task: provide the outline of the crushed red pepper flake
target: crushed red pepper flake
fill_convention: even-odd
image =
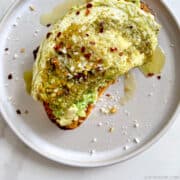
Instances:
[[[56,67],[59,66],[59,62],[57,58],[52,58],[51,60],[51,64],[55,65]]]
[[[157,79],[160,80],[161,78],[160,74],[158,77],[157,75]]]
[[[106,94],[107,97],[111,97],[111,94]]]
[[[59,44],[58,44],[54,46],[54,50],[57,51],[59,51],[61,49],[61,45]]]
[[[93,45],[97,44],[93,41],[90,41],[91,46],[92,45]]]
[[[87,78],[85,74],[83,73],[79,73],[75,75],[74,78],[79,80],[80,79],[82,78],[84,80],[88,79]]]
[[[118,49],[116,47],[114,48],[111,47],[110,50],[112,52],[116,52]]]
[[[148,73],[147,76],[150,77],[154,76],[154,73]]]
[[[66,57],[71,58],[71,55],[69,54],[66,55],[68,56]]]
[[[97,63],[100,64],[102,64],[103,63],[103,59],[97,59]]]
[[[52,34],[51,31],[50,33],[49,31],[46,36],[47,40]]]
[[[52,25],[50,23],[46,25],[46,27],[50,27]]]
[[[121,52],[120,51],[119,56],[123,56],[123,54],[125,53]]]
[[[84,57],[89,60],[91,56],[91,53],[86,53],[88,54],[84,54]]]
[[[104,32],[104,22],[102,22],[99,24],[100,28],[99,32],[102,33]]]
[[[33,51],[34,60],[36,60],[38,51],[39,51],[39,46],[34,50]]]
[[[9,80],[13,79],[13,75],[11,74],[9,74],[8,77]]]
[[[61,55],[65,54],[61,51],[58,51],[59,56],[60,55]]]
[[[17,108],[16,113],[19,115],[21,115],[21,111],[18,109]]]
[[[88,8],[92,8],[94,6],[90,3],[89,3],[85,6]]]
[[[86,9],[85,15],[88,16],[90,14],[90,10],[88,9]]]
[[[86,49],[83,45],[83,47],[81,47],[81,53],[83,53],[87,50]]]
[[[57,37],[60,37],[62,33],[60,32],[58,32]]]
[[[80,11],[78,11],[77,10],[76,15],[79,15],[80,13]]]

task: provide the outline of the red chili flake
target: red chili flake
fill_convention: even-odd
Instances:
[[[101,59],[97,59],[97,63],[100,64],[104,63],[103,62],[103,60]]]
[[[161,78],[161,76],[157,76],[157,79],[160,80]]]
[[[104,32],[104,22],[102,22],[98,25],[100,25],[100,29],[99,32],[102,33]]]
[[[111,95],[110,94],[106,94],[107,97],[111,97]]]
[[[86,49],[84,46],[82,47],[81,48],[81,53],[84,53]]]
[[[55,65],[55,67],[58,67],[59,66],[59,62],[57,58],[52,58],[50,61],[51,65]]]
[[[85,15],[88,16],[90,14],[90,10],[88,9],[86,9]]]
[[[103,68],[99,66],[96,68],[97,69],[95,70],[99,72],[103,70]]]
[[[118,49],[116,47],[114,48],[111,47],[110,50],[112,52],[116,52]]]
[[[21,113],[22,112],[18,109],[17,108],[16,112],[19,116]]]
[[[77,79],[83,78],[84,80],[85,76],[83,73],[79,73],[75,75],[74,78]]]
[[[119,56],[123,56],[123,54],[125,53],[121,52],[120,51]]]
[[[52,25],[50,23],[46,25],[46,27],[50,27]]]
[[[91,56],[91,53],[86,53],[88,54],[84,54],[84,57],[89,60]]]
[[[10,49],[8,48],[3,49],[6,51],[7,51]]]
[[[90,3],[88,3],[86,7],[88,8],[92,8],[94,6]]]
[[[39,45],[33,52],[34,60],[36,60],[37,54],[39,50]]]
[[[77,10],[76,15],[79,15],[80,13],[80,11],[78,11]]]
[[[69,54],[66,55],[68,56],[66,57],[71,58],[71,55]]]
[[[148,73],[148,75],[146,76],[150,77],[154,76],[154,73]]]
[[[91,46],[92,45],[93,45],[97,44],[93,41],[90,41]]]
[[[46,36],[47,40],[51,35],[53,33],[49,32],[48,32]]]
[[[13,77],[13,75],[11,74],[10,75],[9,73],[8,78],[10,81]]]
[[[60,37],[62,33],[60,32],[58,32],[57,37]]]
[[[57,51],[59,51],[61,49],[61,45],[59,44],[58,44],[54,46],[54,50]]]
[[[60,55],[63,55],[63,52],[62,51],[58,51],[59,56]]]

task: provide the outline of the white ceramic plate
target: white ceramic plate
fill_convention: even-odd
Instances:
[[[151,0],[146,1],[154,11],[158,20],[163,27],[159,36],[160,44],[165,52],[167,60],[165,68],[162,74],[161,81],[155,77],[146,79],[138,70],[133,70],[137,83],[137,90],[135,96],[127,105],[120,107],[119,111],[114,115],[105,115],[99,112],[99,108],[103,106],[104,102],[99,102],[89,119],[80,127],[72,131],[62,131],[49,121],[41,104],[34,101],[25,91],[23,77],[23,72],[32,68],[33,62],[33,57],[32,52],[38,45],[49,29],[40,25],[40,15],[49,11],[58,4],[65,2],[65,0],[45,0],[31,0],[27,1],[23,0],[14,3],[2,21],[0,27],[0,37],[1,41],[0,46],[0,108],[5,120],[13,130],[26,144],[39,153],[48,158],[58,162],[74,166],[93,167],[108,165],[126,160],[138,154],[146,149],[160,138],[172,123],[179,111],[180,87],[180,69],[179,71],[180,63],[179,59],[180,55],[179,28],[169,11],[161,1]],[[108,91],[115,96],[117,100],[122,94],[123,84],[121,78],[120,82],[112,86]],[[105,96],[103,98],[110,104],[116,103]],[[7,77],[11,72],[14,78],[9,81]],[[35,6],[35,11],[28,10],[30,5]],[[15,111],[20,108],[22,114],[18,115]],[[20,53],[20,48],[25,48],[25,53]],[[113,126],[114,130],[111,134],[109,130]],[[9,53],[4,51],[5,48],[9,48]],[[91,142],[95,137],[98,142]],[[94,154],[89,153],[93,150],[95,150]],[[23,113],[28,110],[28,114]],[[135,128],[135,124],[140,126]]]

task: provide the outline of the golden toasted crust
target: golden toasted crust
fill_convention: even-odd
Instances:
[[[57,122],[56,118],[53,114],[52,110],[50,108],[48,103],[44,102],[43,104],[46,112],[50,120],[54,123],[59,127],[62,129],[67,130],[71,130],[76,128],[80,126],[87,118],[90,114],[94,107],[94,105],[90,104],[88,106],[86,112],[86,117],[80,118],[76,121],[73,121],[72,124],[71,124],[67,126],[62,126]],[[100,97],[109,86],[115,82],[113,81],[111,82],[105,87],[99,89],[98,93],[98,97]],[[141,2],[141,10],[142,8],[145,12],[149,12],[153,13],[152,12],[148,6],[148,5],[143,2]]]

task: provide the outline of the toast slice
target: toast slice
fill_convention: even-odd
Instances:
[[[73,123],[67,126],[61,126],[58,122],[56,118],[53,114],[53,112],[49,106],[49,104],[45,102],[44,103],[43,102],[44,108],[50,120],[54,123],[60,128],[66,130],[70,130],[74,129],[78,127],[87,119],[94,107],[94,105],[93,104],[89,104],[87,107],[86,112],[86,117],[82,117],[77,120],[72,122]],[[114,81],[111,82],[105,87],[99,89],[98,92],[98,98],[103,94],[108,87],[114,83]],[[148,5],[143,2],[141,2],[141,9],[145,11],[146,12],[152,13],[152,11],[148,6]]]

